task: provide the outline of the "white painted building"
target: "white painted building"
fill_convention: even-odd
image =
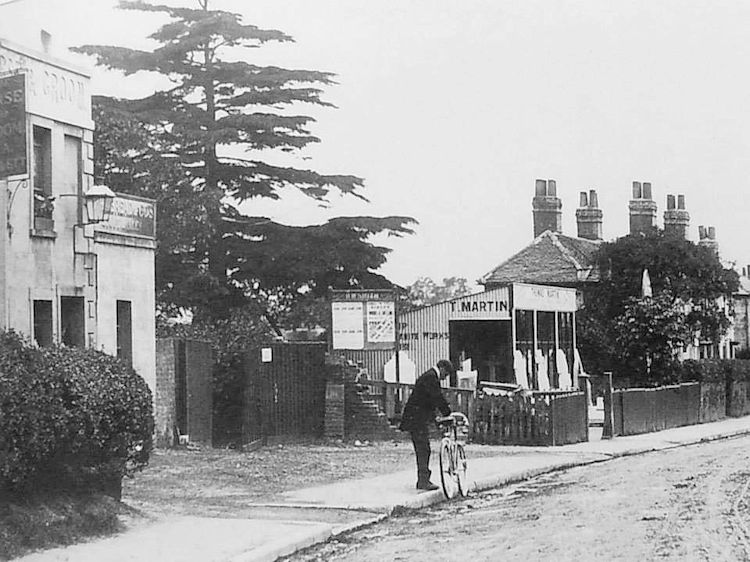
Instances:
[[[53,57],[0,39],[0,191],[6,195],[0,198],[0,327],[20,332],[42,347],[54,343],[95,348],[129,361],[153,390],[155,385],[155,293],[154,289],[155,205],[153,201],[115,193],[109,220],[98,222],[87,212],[86,203],[93,191],[93,125],[89,74]]]

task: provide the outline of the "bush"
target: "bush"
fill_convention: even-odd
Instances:
[[[27,345],[15,332],[0,333],[0,492],[22,494],[30,489],[49,488],[91,489],[118,494],[121,477],[144,467],[148,461],[152,443],[153,422],[151,393],[145,382],[132,368],[115,358],[91,349],[57,347],[37,349]]]
[[[746,360],[728,359],[704,359],[702,360],[687,360],[682,363],[679,370],[679,378],[680,382],[701,382],[712,383],[717,382],[728,383],[734,381],[750,381],[750,361]]]

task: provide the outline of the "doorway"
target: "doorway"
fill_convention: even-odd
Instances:
[[[61,341],[64,345],[72,347],[85,347],[85,303],[83,297],[61,297],[60,302]]]
[[[512,356],[512,335],[511,322],[507,320],[451,320],[449,324],[450,358],[459,369],[462,361],[470,358],[472,362],[472,369],[477,371],[477,381],[500,382],[514,383],[515,379]]]

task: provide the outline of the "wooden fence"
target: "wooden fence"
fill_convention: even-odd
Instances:
[[[654,388],[618,389],[613,392],[614,435],[632,435],[664,430],[670,428],[700,423],[701,386],[698,382]]]
[[[246,382],[244,398],[245,404],[243,420],[243,439],[245,443],[270,437],[320,437],[323,433],[326,392],[325,343],[274,343],[250,351],[246,354],[245,363]]]
[[[563,391],[535,392],[530,393],[507,394],[495,395],[479,393],[476,399],[471,436],[474,442],[495,445],[558,445],[588,441],[588,414],[585,391]]]

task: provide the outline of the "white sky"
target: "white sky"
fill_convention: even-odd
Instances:
[[[295,224],[320,222],[333,215],[408,215],[419,219],[416,236],[384,241],[394,250],[382,272],[398,284],[409,284],[423,274],[438,280],[455,274],[475,281],[532,240],[531,202],[536,178],[554,178],[563,204],[563,233],[576,235],[575,213],[579,192],[596,188],[604,215],[604,239],[626,235],[632,180],[651,181],[661,226],[667,194],[684,194],[691,217],[689,238],[696,240],[698,225],[716,226],[722,259],[750,265],[750,251],[745,242],[749,224],[750,130],[750,3],[742,0],[635,0],[626,2],[529,0],[252,0],[214,0],[212,7],[243,13],[246,22],[292,34],[297,43],[246,51],[248,61],[337,73],[339,85],[328,89],[325,97],[339,109],[312,112],[318,119],[313,132],[323,139],[294,164],[325,172],[364,176],[369,205],[352,198],[333,197],[331,208],[321,209],[300,197],[290,197],[281,204],[254,203],[251,212]],[[0,36],[18,39],[40,25],[52,32],[57,47],[90,43],[143,47],[160,17],[115,9],[111,0],[22,0],[0,8]],[[96,71],[92,92],[125,96],[147,93],[154,83],[147,77],[125,79]]]

